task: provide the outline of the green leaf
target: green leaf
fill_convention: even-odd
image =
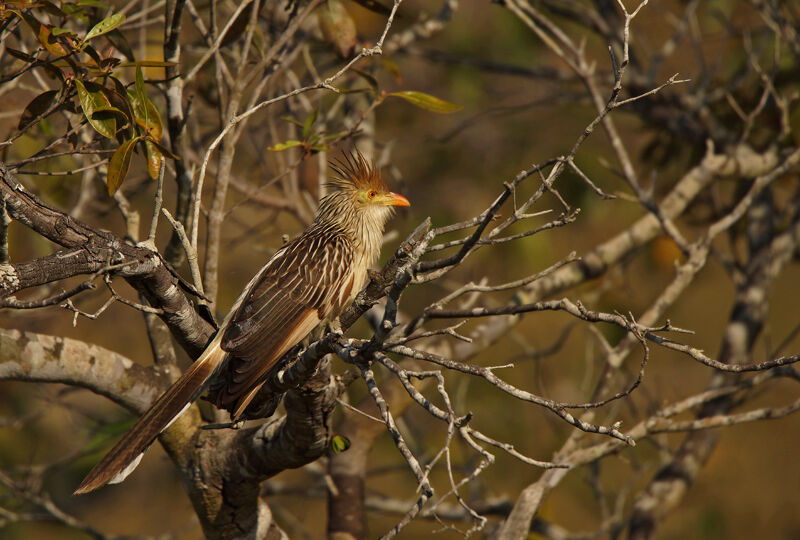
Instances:
[[[253,39],[253,44],[261,58],[265,56],[268,43],[268,38],[266,38],[263,31],[259,25],[254,26]]]
[[[152,102],[147,95],[141,66],[137,66],[135,81],[135,92],[128,92],[133,105],[137,123],[141,126],[150,137],[156,141],[160,141],[163,135],[163,125],[159,113]]]
[[[361,70],[355,69],[350,70],[361,77],[368,83],[374,94],[378,94],[380,90],[378,81],[371,75]]]
[[[126,17],[124,14],[118,13],[110,16],[97,23],[87,34],[84,39],[84,43],[94,38],[104,34],[110,32],[119,26],[125,21]]]
[[[68,53],[66,49],[58,42],[52,34],[50,28],[42,23],[38,36],[39,40],[49,52],[57,56],[66,56]]]
[[[54,27],[50,29],[52,36],[59,36],[63,35],[77,40],[79,36],[77,34],[70,30],[59,27]]]
[[[266,148],[270,151],[275,151],[273,152],[282,151],[293,147],[302,146],[303,142],[296,140],[288,140]]]
[[[351,441],[346,437],[337,434],[332,437],[330,443],[330,447],[334,454],[338,454],[344,452],[349,449],[351,445]]]
[[[178,64],[175,62],[162,61],[150,60],[145,60],[143,61],[138,61],[122,62],[118,65],[121,67],[135,67],[133,66],[142,67],[172,67]]]
[[[140,102],[136,93],[129,90],[127,94],[133,106],[134,116],[137,124],[149,135],[158,142],[163,136],[163,129],[159,113],[150,100],[146,98],[144,103]]]
[[[24,21],[32,29],[40,43],[51,53],[57,56],[64,56],[68,53],[61,44],[56,41],[50,29],[50,26],[42,23],[32,15],[26,12],[15,10],[8,10]]]
[[[61,7],[65,14],[71,18],[85,25],[88,25],[89,19],[85,12],[84,8],[76,4],[63,3]]]
[[[417,91],[410,90],[406,91],[400,91],[387,94],[389,96],[399,97],[416,106],[436,113],[448,114],[456,112],[462,109],[462,106],[442,100],[429,94]]]
[[[327,141],[335,139],[343,136],[347,134],[349,132],[346,130],[344,130],[336,133],[322,134],[322,139],[323,141]]]
[[[119,108],[109,105],[110,106],[98,109],[91,115],[95,118],[103,119],[108,117],[108,115],[116,115],[120,117],[123,121],[127,120],[127,116],[124,111]]]
[[[98,84],[75,79],[74,82],[84,115],[95,130],[102,135],[108,138],[113,138],[116,132],[116,120],[113,115],[99,117],[95,117],[95,113],[105,110],[112,110],[114,109]]]
[[[302,136],[304,140],[308,138],[311,132],[314,123],[317,117],[317,112],[315,109],[312,113],[307,116],[303,124]]]
[[[302,128],[304,124],[300,122],[289,116],[284,115],[286,116],[284,116],[279,117],[283,120],[298,126]]]
[[[126,92],[132,106],[136,123],[156,142],[160,140],[163,134],[163,128],[159,113],[151,101],[147,98],[141,67],[137,67],[136,78],[136,82],[133,90],[129,89]]]
[[[25,128],[48,110],[56,101],[58,95],[58,91],[50,90],[36,96],[25,108],[19,120],[18,129],[21,130]]]
[[[108,4],[98,0],[78,0],[76,5],[90,7],[94,7],[102,9],[109,9],[110,6]]]
[[[145,106],[147,109],[147,124],[145,124],[145,130],[147,130],[147,134],[157,141],[160,141],[164,134],[164,127],[161,121],[161,116],[150,98],[146,99]]]
[[[135,89],[142,103],[146,97],[146,89],[142,71],[141,66],[137,66],[135,77]]]
[[[116,88],[101,87],[103,92],[110,103],[112,108],[118,110],[122,113],[123,120],[127,123],[127,126],[120,126],[118,128],[128,127],[132,137],[135,133],[133,132],[134,118],[135,118],[131,104],[123,85],[114,77],[110,77]]]
[[[108,166],[107,179],[107,186],[109,195],[113,195],[121,185],[128,173],[135,144],[143,137],[136,137],[126,141],[121,144],[113,154]]]
[[[161,160],[164,158],[162,153],[151,141],[145,141],[146,157],[149,176],[154,180],[158,178],[161,166]]]
[[[397,83],[401,83],[403,79],[402,73],[398,64],[392,60],[385,58],[381,58],[381,66],[394,78]]]
[[[177,161],[182,159],[173,153],[172,151],[161,144],[151,139],[147,139],[149,143],[156,147],[159,151],[167,157]]]

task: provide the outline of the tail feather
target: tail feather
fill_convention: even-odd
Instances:
[[[216,338],[208,347],[201,357],[190,366],[186,371],[144,414],[135,424],[99,462],[89,473],[74,493],[76,495],[90,492],[114,480],[121,481],[135,468],[134,461],[140,459],[143,452],[155,439],[168,426],[196,399],[226,355]]]
[[[110,484],[117,484],[123,482],[138,466],[143,458],[144,452],[141,452],[127,465],[119,472],[112,477],[107,483]]]

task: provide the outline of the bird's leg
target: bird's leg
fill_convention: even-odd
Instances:
[[[200,427],[205,430],[226,429],[230,428],[231,429],[237,430],[244,426],[245,419],[240,419],[235,421],[230,422],[207,424]]]
[[[343,332],[338,316],[337,318],[327,323],[327,332],[335,334],[338,338],[343,336]]]

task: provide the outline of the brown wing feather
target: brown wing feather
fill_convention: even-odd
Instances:
[[[340,293],[350,277],[352,252],[346,238],[326,231],[327,237],[320,235],[304,235],[285,247],[273,257],[250,287],[223,330],[221,346],[230,356],[224,380],[212,390],[212,401],[239,416],[260,387],[269,371],[286,352],[298,343],[321,322],[338,315]]]
[[[261,388],[264,379],[270,369],[281,357],[300,341],[320,323],[317,311],[312,309],[307,311],[305,315],[301,317],[291,331],[278,346],[271,351],[264,361],[260,362],[256,369],[252,370],[244,386],[251,389],[240,395],[232,415],[233,419],[238,419]],[[254,386],[249,382],[258,381]]]

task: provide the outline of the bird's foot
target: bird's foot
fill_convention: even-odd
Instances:
[[[328,332],[334,334],[338,337],[343,337],[343,331],[339,319],[338,318],[328,323]]]
[[[220,423],[207,424],[202,426],[202,429],[206,430],[227,429],[232,429],[237,430],[243,427],[245,420],[238,420],[236,421]]]

